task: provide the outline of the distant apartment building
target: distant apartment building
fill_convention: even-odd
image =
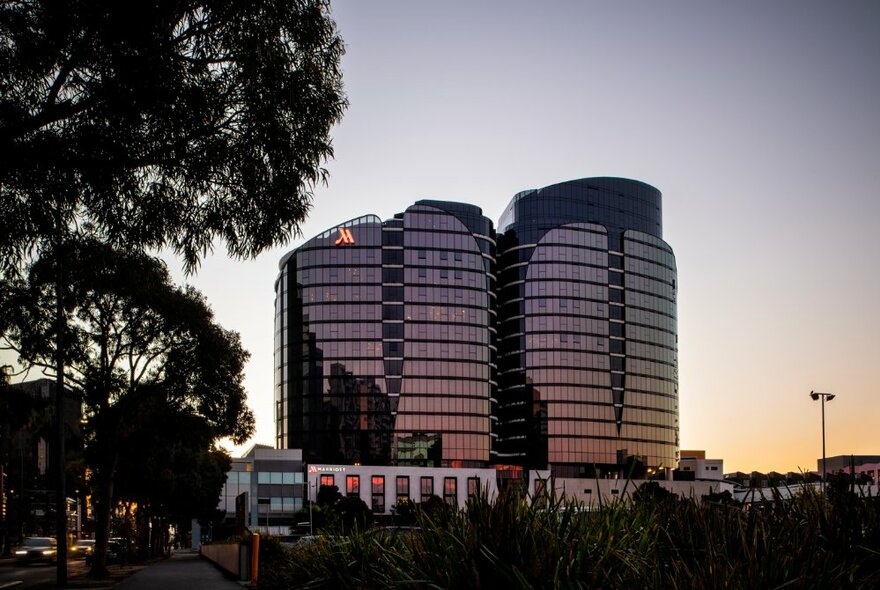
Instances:
[[[826,469],[828,473],[847,472],[845,473],[875,472],[875,476],[877,469],[876,465],[880,463],[880,455],[839,455],[826,458]],[[822,460],[820,457],[817,461],[817,471],[821,473],[822,469]],[[859,469],[864,466],[866,469]]]
[[[705,451],[689,451],[683,450],[680,452],[679,471],[682,472],[693,473],[695,480],[723,480],[723,459],[706,459]]]
[[[31,417],[23,422],[10,415],[0,415],[0,548],[24,536],[43,536],[54,535],[56,530],[55,509],[58,470],[56,452],[57,431],[55,421],[56,383],[54,379],[40,378],[34,380],[11,384],[8,400],[20,411],[26,410]],[[66,453],[68,462],[81,456],[80,426],[81,408],[78,398],[69,389],[63,397],[63,410],[66,438]],[[77,533],[77,517],[73,515],[69,524],[70,532]],[[76,506],[75,499],[70,498],[70,506]],[[66,489],[74,490],[70,481]]]

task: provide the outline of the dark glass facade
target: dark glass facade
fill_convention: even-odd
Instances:
[[[615,178],[587,178],[517,194],[501,217],[498,242],[499,366],[496,460],[542,469],[551,468],[557,476],[572,476],[615,469],[637,458],[648,466],[677,466],[678,436],[676,294],[676,269],[673,251],[662,239],[660,191],[642,182]]]
[[[438,201],[421,201],[384,223],[376,215],[354,219],[313,238],[283,258],[276,286],[275,363],[276,447],[303,449],[305,462],[453,466],[485,466],[489,461],[492,407],[496,385],[495,310],[495,246],[493,225],[476,206]]]
[[[278,448],[301,448],[306,463],[383,465],[484,466],[491,463],[546,469],[564,477],[616,470],[637,458],[647,467],[678,465],[678,398],[675,257],[662,238],[661,193],[645,183],[617,178],[589,178],[518,193],[502,215],[497,247],[492,222],[474,205],[422,200],[386,222],[372,215],[351,220],[314,237],[282,259],[276,287],[275,395]]]

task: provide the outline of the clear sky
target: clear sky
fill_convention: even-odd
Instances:
[[[388,218],[423,197],[475,203],[495,221],[516,191],[589,176],[622,176],[646,181],[663,191],[664,237],[677,254],[679,285],[680,424],[682,449],[705,449],[712,458],[724,458],[726,471],[814,469],[821,453],[820,406],[808,397],[811,388],[839,395],[827,407],[827,454],[880,454],[880,79],[880,3],[873,1],[614,2],[390,1],[335,0],[332,12],[345,41],[344,80],[351,105],[334,134],[335,153],[328,187],[319,187],[301,238],[250,261],[228,261],[221,245],[189,281],[205,293],[223,326],[239,331],[252,356],[245,379],[259,428],[252,442],[273,444],[273,288],[279,257],[309,237],[365,212]]]

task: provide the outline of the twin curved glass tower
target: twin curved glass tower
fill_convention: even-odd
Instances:
[[[672,249],[662,240],[660,192],[645,183],[617,178],[589,178],[518,193],[502,215],[498,234],[479,208],[468,204],[423,200],[385,222],[372,215],[348,221],[306,242],[282,258],[276,286],[275,364],[276,447],[302,449],[305,462],[479,467],[500,464],[552,470],[556,476],[571,476],[618,469],[636,456],[648,466],[675,466],[678,452],[676,273]]]

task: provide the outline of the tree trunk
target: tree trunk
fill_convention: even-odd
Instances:
[[[106,566],[106,555],[109,538],[110,517],[112,510],[112,503],[114,483],[114,475],[119,454],[115,451],[111,451],[104,464],[97,473],[98,484],[95,489],[95,515],[96,519],[95,544],[92,566],[88,576],[94,578],[105,578],[109,575]]]
[[[64,368],[65,364],[64,337],[66,326],[66,316],[64,308],[63,293],[64,286],[61,251],[56,248],[56,384],[55,416],[56,420],[56,455],[57,459],[56,470],[56,541],[57,545],[56,564],[56,586],[63,588],[67,586],[67,523],[66,478],[65,428],[64,411]]]

